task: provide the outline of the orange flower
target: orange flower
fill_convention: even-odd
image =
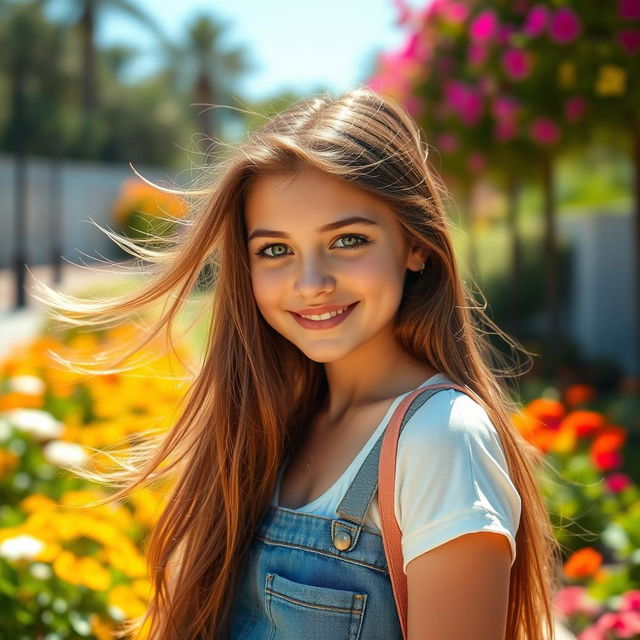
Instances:
[[[575,431],[569,427],[561,425],[560,431],[547,431],[547,433],[552,434],[553,438],[550,443],[548,450],[561,453],[569,453],[575,450],[577,440]]]
[[[591,446],[591,451],[595,453],[606,452],[611,452],[619,450],[623,445],[627,438],[627,431],[624,427],[613,425],[607,425],[598,432],[596,437]]]
[[[561,401],[545,398],[538,398],[529,403],[524,409],[525,413],[542,424],[540,425],[552,429],[558,429],[561,421],[565,414],[565,408]]]
[[[561,423],[561,428],[571,429],[577,437],[588,437],[600,432],[605,425],[605,419],[603,415],[594,411],[576,410],[571,412],[565,417]]]
[[[597,395],[593,386],[584,384],[576,384],[568,386],[564,391],[563,396],[564,403],[571,408],[587,402],[593,399]]]
[[[598,551],[591,547],[585,547],[572,554],[565,563],[563,569],[564,573],[567,577],[576,579],[593,576],[598,572],[602,564],[603,557]]]

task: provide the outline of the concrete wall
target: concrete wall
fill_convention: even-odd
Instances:
[[[640,318],[635,317],[634,299],[640,290],[640,283],[636,282],[633,258],[633,220],[630,214],[597,214],[566,217],[559,220],[559,231],[573,247],[574,261],[572,272],[571,298],[568,302],[570,332],[588,357],[611,358],[620,364],[628,374],[640,375],[640,364],[637,359],[637,329],[640,324]]]
[[[65,160],[60,166],[61,178],[61,200],[60,207],[63,220],[60,231],[63,257],[75,263],[85,261],[87,252],[93,258],[118,256],[116,245],[92,223],[91,219],[103,226],[113,228],[114,224],[111,217],[111,207],[117,196],[121,183],[128,178],[134,178],[135,174],[128,165],[110,165],[87,162]],[[48,159],[34,158],[29,160],[28,166],[26,211],[27,237],[27,265],[39,265],[49,263],[51,258],[53,230],[50,192],[51,163]],[[14,163],[11,156],[0,155],[0,268],[7,268],[12,264],[15,248],[14,234],[15,206],[14,182],[15,176]],[[173,186],[177,184],[175,177],[157,168],[137,166],[137,170],[148,179],[164,186]]]

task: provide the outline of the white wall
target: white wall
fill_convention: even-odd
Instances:
[[[88,261],[81,251],[95,258],[116,256],[116,245],[92,223],[91,219],[105,227],[114,228],[114,223],[111,217],[111,207],[117,196],[121,183],[128,178],[134,178],[135,174],[127,164],[111,165],[80,161],[65,160],[61,165],[61,170],[62,252],[64,258],[75,263]],[[27,224],[27,265],[48,264],[51,260],[51,243],[52,232],[50,202],[50,179],[51,165],[49,159],[31,158],[28,163],[26,212]],[[15,247],[14,242],[15,198],[14,189],[14,163],[11,156],[0,154],[0,268],[6,268],[12,265]],[[148,179],[163,186],[173,186],[177,185],[176,176],[155,167],[136,166],[137,170]]]
[[[640,375],[640,364],[637,359],[637,329],[640,319],[635,317],[634,299],[640,289],[640,283],[636,282],[633,259],[633,220],[631,214],[594,214],[560,218],[559,231],[572,245],[574,254],[572,292],[569,304],[569,330],[587,356],[612,358],[620,364],[628,374]]]

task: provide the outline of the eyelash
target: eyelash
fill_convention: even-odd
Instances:
[[[273,246],[286,246],[281,243],[268,243],[261,246],[255,253],[255,255],[262,259],[277,259],[289,254],[282,254],[278,256],[266,255],[265,250]],[[355,237],[359,239],[360,243],[351,246],[337,247],[343,249],[354,249],[359,248],[368,244],[371,242],[367,237],[360,234],[345,234],[335,240],[339,240],[343,238]]]

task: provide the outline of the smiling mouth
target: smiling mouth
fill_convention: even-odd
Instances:
[[[348,310],[354,303],[352,305],[348,305],[343,308],[338,310],[317,315],[317,314],[310,315],[306,314],[296,314],[303,318],[310,320],[318,321],[323,320],[327,320],[331,318],[341,314]]]
[[[302,315],[296,312],[290,312],[298,324],[307,329],[327,329],[336,326],[348,317],[353,309],[358,304],[358,300],[342,309],[317,315]]]

